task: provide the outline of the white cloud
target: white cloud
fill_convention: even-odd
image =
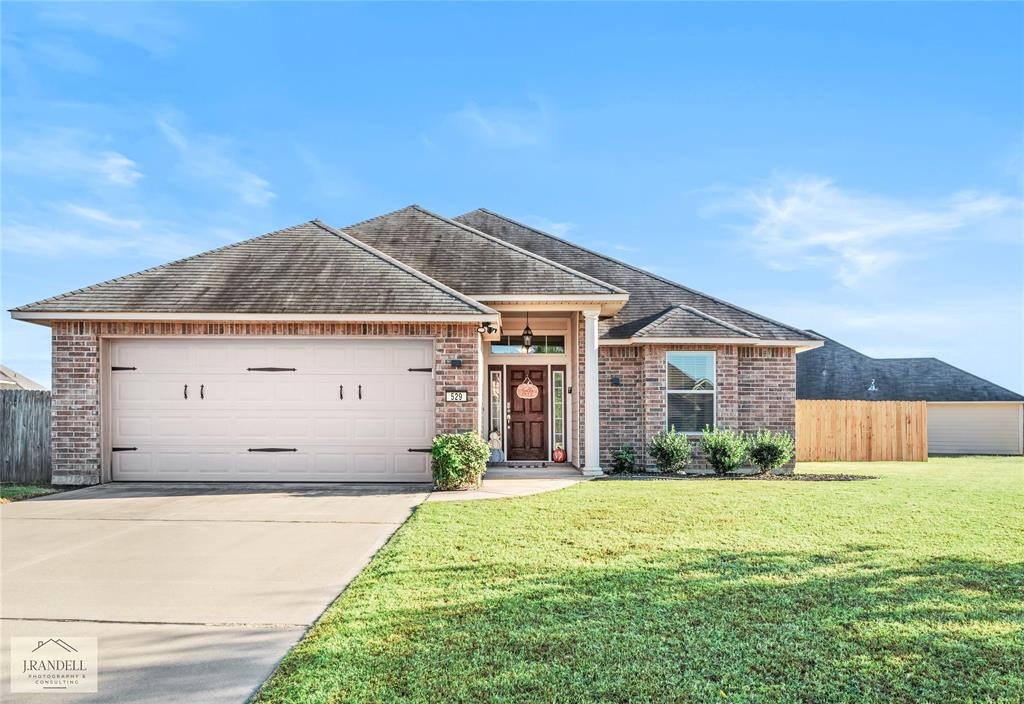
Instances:
[[[98,144],[100,140],[79,130],[61,129],[21,139],[3,153],[5,166],[21,172],[45,173],[62,177],[78,177],[99,178],[104,182],[122,186],[133,186],[144,177],[135,161],[119,152],[104,148]]]
[[[549,233],[558,237],[564,238],[573,230],[578,226],[574,223],[565,221],[556,221],[540,216],[527,217],[523,222],[528,225],[544,232]]]
[[[141,228],[143,224],[142,220],[121,218],[100,209],[79,205],[72,203],[67,203],[62,206],[64,211],[79,218],[96,223],[101,225],[105,225],[120,229],[129,229],[136,230]]]
[[[221,137],[206,135],[188,136],[168,118],[162,118],[157,121],[157,126],[165,138],[176,150],[181,158],[183,166],[191,177],[217,187],[232,191],[243,203],[260,207],[266,207],[276,196],[269,182],[257,174],[238,165],[228,154],[231,141]]]
[[[920,204],[842,189],[826,177],[801,176],[788,178],[778,177],[761,186],[730,191],[729,196],[714,203],[701,213],[707,217],[736,212],[743,219],[739,229],[767,265],[784,270],[815,267],[826,268],[845,286],[855,287],[869,277],[891,268],[913,255],[922,242],[945,236],[1021,208],[1021,202],[998,194],[964,191],[932,203]]]
[[[5,222],[3,229],[3,249],[7,251],[42,256],[58,257],[71,255],[118,256],[142,255],[167,259],[176,259],[199,251],[196,244],[175,233],[157,229],[129,233],[103,234],[79,225],[37,225],[15,220]]]
[[[86,4],[78,3],[46,6],[38,15],[41,21],[69,29],[88,32],[136,46],[155,56],[166,55],[173,51],[187,29],[178,18],[167,6],[153,3],[108,3]]]
[[[481,142],[503,146],[534,146],[546,141],[550,128],[550,113],[543,100],[537,100],[533,107],[525,109],[514,109],[494,107],[482,107],[471,100],[461,109],[451,114],[450,119]]]

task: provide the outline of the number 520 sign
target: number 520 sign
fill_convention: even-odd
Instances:
[[[445,391],[445,402],[464,402],[468,401],[468,391],[464,390]]]

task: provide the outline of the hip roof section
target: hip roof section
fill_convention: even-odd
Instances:
[[[819,338],[807,331],[787,325],[660,277],[633,266],[582,247],[488,210],[480,209],[459,216],[454,219],[542,256],[628,291],[630,299],[615,316],[601,322],[601,336],[606,339],[627,339],[635,337],[648,326],[659,320],[670,307],[681,306],[742,330],[764,340],[789,340],[814,341]],[[677,315],[675,323],[680,323],[689,316]]]
[[[365,314],[424,314],[465,316],[494,313],[488,307],[340,231],[315,220],[13,309],[13,313],[125,312],[140,313]]]
[[[797,355],[797,398],[804,400],[879,400],[947,402],[1024,402],[1024,396],[967,372],[935,358],[873,358],[822,335],[826,343],[821,347]]]
[[[577,271],[563,263],[545,258],[541,253],[512,243],[413,205],[348,227],[343,229],[372,247],[399,259],[410,266],[470,296],[525,295],[550,296],[625,296],[626,290],[583,272]]]

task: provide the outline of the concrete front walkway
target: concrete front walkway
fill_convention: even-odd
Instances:
[[[59,694],[60,701],[148,703],[178,701],[211,704],[244,702],[273,670],[279,660],[428,494],[426,485],[110,484],[3,506],[0,510],[2,597],[0,611],[0,701],[39,701],[40,694],[10,694],[8,650],[11,636],[51,638],[82,636],[98,638],[99,690],[95,695]]]
[[[562,489],[590,479],[573,470],[555,469],[550,471],[542,470],[489,470],[482,481],[480,489],[464,491],[434,492],[428,497],[427,502],[491,499],[526,496]]]

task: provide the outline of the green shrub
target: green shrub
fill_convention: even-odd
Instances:
[[[486,469],[486,464],[490,455],[490,449],[487,443],[478,433],[471,431],[459,434],[444,434],[436,436],[433,440],[431,451],[432,455],[433,479],[438,490],[453,490],[478,485]]]
[[[747,440],[743,433],[729,429],[723,430],[706,427],[699,442],[700,447],[707,461],[718,475],[723,475],[743,465],[747,458]]]
[[[663,473],[682,472],[692,456],[693,449],[688,437],[682,433],[676,433],[674,426],[671,430],[660,432],[653,437],[649,444],[649,452],[654,460],[656,467]]]
[[[774,432],[762,429],[748,441],[748,452],[751,463],[763,473],[776,469],[789,462],[795,454],[795,441],[787,432]]]
[[[616,474],[637,472],[637,463],[634,448],[630,445],[624,445],[612,453],[612,462],[611,473]]]

